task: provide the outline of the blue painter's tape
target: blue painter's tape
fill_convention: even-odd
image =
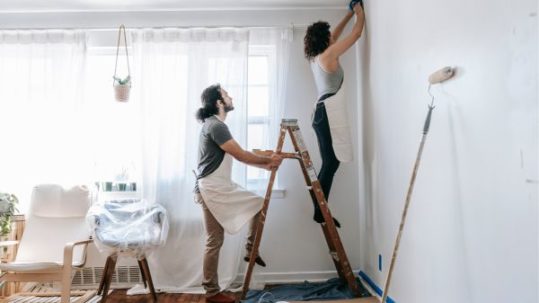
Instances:
[[[363,271],[359,271],[359,276],[369,284],[369,285],[380,297],[383,296],[383,291],[379,286],[375,284],[373,280],[369,277]],[[397,302],[388,296],[386,302],[389,303],[395,303]]]

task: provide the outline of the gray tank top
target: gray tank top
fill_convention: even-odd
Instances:
[[[337,71],[330,73],[326,71],[320,66],[319,61],[317,56],[315,59],[310,62],[311,69],[313,73],[315,82],[317,88],[318,94],[318,101],[322,97],[329,94],[329,95],[336,94],[339,90],[341,88],[344,76],[344,72],[342,68],[339,63]]]

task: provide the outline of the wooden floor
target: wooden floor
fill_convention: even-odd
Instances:
[[[206,303],[204,294],[158,294],[158,303],[170,303],[174,302],[189,303]],[[151,299],[150,295],[145,295],[125,296],[126,290],[114,290],[107,299],[107,303],[150,303]]]
[[[174,302],[189,303],[206,303],[205,298],[203,294],[158,294],[158,303],[170,303]],[[107,298],[107,303],[150,303],[151,299],[149,295],[125,296],[126,290],[114,290],[112,294]],[[371,297],[372,298],[368,298],[345,300],[338,302],[340,303],[381,303],[377,298]],[[239,301],[239,294],[236,296]],[[335,300],[330,302],[336,302]],[[316,301],[319,303],[321,301]]]

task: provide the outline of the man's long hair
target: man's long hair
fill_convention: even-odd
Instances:
[[[201,99],[202,107],[197,110],[196,115],[197,120],[203,123],[206,119],[210,117],[219,113],[219,110],[217,104],[218,100],[223,100],[221,93],[221,88],[220,84],[215,84],[208,87],[202,92]]]

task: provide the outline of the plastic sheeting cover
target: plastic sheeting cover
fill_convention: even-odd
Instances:
[[[118,254],[131,256],[139,259],[147,255],[157,248],[165,244],[169,228],[166,210],[160,205],[156,203],[149,203],[144,200],[115,200],[111,201],[107,201],[93,205],[88,212],[86,219],[91,227],[93,236],[97,247],[100,251],[109,255]]]

